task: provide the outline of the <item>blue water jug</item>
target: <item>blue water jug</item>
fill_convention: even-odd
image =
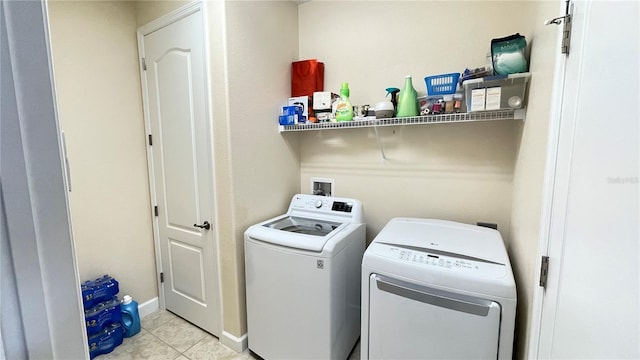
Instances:
[[[129,295],[125,295],[122,302],[121,306],[122,316],[122,323],[124,330],[124,337],[130,337],[140,332],[140,318],[138,308],[138,303]]]
[[[120,323],[122,319],[121,307],[120,302],[117,297],[113,297],[112,299],[98,304],[92,308],[85,311],[85,317],[87,332],[89,336],[99,333],[104,327],[112,323]]]
[[[120,323],[113,323],[103,329],[98,333],[93,335],[88,338],[89,351],[91,359],[99,355],[109,353],[123,342],[123,330]]]
[[[119,285],[116,279],[106,274],[102,277],[91,281],[85,281],[81,286],[84,309],[90,309],[102,301],[106,301],[117,295],[119,291]]]

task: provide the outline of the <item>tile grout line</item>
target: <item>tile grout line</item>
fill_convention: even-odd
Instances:
[[[175,350],[178,354],[179,355],[175,358],[178,359],[181,355],[190,360],[191,358],[185,354],[190,350],[199,344],[207,338],[207,334],[205,331],[205,335],[195,343],[189,347],[183,352],[182,352],[170,344],[166,342],[160,338],[155,334],[152,331],[145,329],[147,332],[153,336],[158,340],[164,344]],[[156,330],[166,324],[170,322],[172,320],[167,320],[155,328],[154,330]],[[190,325],[195,327],[193,324],[186,322]]]
[[[174,360],[180,357],[181,355],[186,357],[187,359],[191,359],[187,356],[182,352],[181,352],[173,346],[163,340],[150,331],[145,329],[146,331],[159,341],[174,350],[178,353],[178,355]],[[163,325],[164,325],[164,323],[159,326],[156,329]],[[185,350],[186,351],[189,349]]]
[[[207,338],[207,334],[206,333],[204,337],[200,339],[195,343],[191,346],[185,350],[183,354],[187,352],[202,342]],[[189,358],[189,357],[185,355],[185,357]]]
[[[148,329],[143,326],[140,326],[150,334],[156,339],[170,348],[176,351],[178,355],[174,360],[183,356],[187,359],[192,360],[186,353],[200,344],[207,339],[207,336],[212,336],[216,341],[216,342],[235,353],[234,350],[227,347],[221,343],[219,338],[214,335],[209,334],[203,330],[204,336],[182,352],[170,344],[163,340],[152,331],[154,331],[167,324],[174,319],[168,319],[157,326],[152,330]],[[188,321],[183,319],[169,311],[166,312],[170,314],[177,318],[182,320],[186,323],[192,327],[199,329],[197,326]],[[238,355],[242,355],[242,352],[237,354]]]

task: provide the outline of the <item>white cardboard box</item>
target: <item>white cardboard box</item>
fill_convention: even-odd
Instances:
[[[293,106],[295,105],[302,106],[303,108],[303,114],[304,118],[308,120],[308,114],[309,96],[301,96],[297,97],[293,97],[289,98],[288,103],[289,106]]]
[[[486,101],[485,110],[499,110],[501,105],[501,87],[492,87],[486,89]]]
[[[481,111],[485,110],[486,89],[482,88],[480,89],[473,89],[471,92],[471,104],[470,111],[472,112],[477,111]]]

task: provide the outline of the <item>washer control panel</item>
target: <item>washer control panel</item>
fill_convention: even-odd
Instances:
[[[441,269],[445,271],[451,271],[479,276],[496,277],[500,277],[506,275],[506,269],[504,265],[486,261],[470,259],[465,256],[458,257],[439,254],[430,252],[426,249],[422,251],[386,244],[374,243],[370,246],[375,253],[398,261],[416,266],[434,269]]]
[[[351,213],[355,205],[355,202],[347,201],[343,199],[338,200],[330,197],[305,195],[297,195],[292,202],[292,208],[310,210],[331,212],[335,211],[343,213]]]
[[[358,224],[363,223],[363,208],[361,202],[355,199],[347,198],[323,196],[307,194],[295,194],[292,199],[287,213],[288,215],[312,219],[317,217],[329,220],[338,219],[342,222],[346,221]]]

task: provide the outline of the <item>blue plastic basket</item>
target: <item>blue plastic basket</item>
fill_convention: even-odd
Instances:
[[[445,74],[425,77],[425,81],[427,89],[428,96],[437,95],[443,95],[454,94],[456,91],[458,81],[460,74],[458,73],[451,73]]]

